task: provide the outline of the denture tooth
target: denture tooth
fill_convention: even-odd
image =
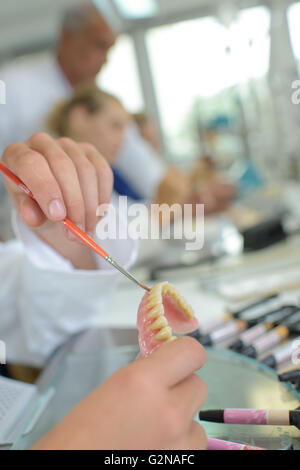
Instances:
[[[155,294],[153,295],[160,295],[163,287],[163,284],[161,283],[156,285],[150,290],[150,293],[149,295]]]
[[[167,290],[169,291],[167,292],[174,293],[178,293],[178,292],[175,287],[169,284]]]
[[[164,289],[162,289],[162,293],[168,295],[175,296],[177,293],[176,289],[169,285]]]
[[[161,297],[161,292],[159,291],[153,291],[153,292],[151,291],[148,296],[148,300],[160,299]]]
[[[195,317],[194,311],[193,311],[192,307],[188,305],[188,307],[185,313],[186,313],[187,317],[191,318]]]
[[[185,300],[180,300],[179,306],[180,304],[180,306],[183,310],[187,317],[192,318],[190,317],[194,317],[194,313],[192,307],[190,305],[189,306]]]
[[[167,340],[171,338],[172,336],[172,329],[170,327],[166,327],[161,330],[155,335],[155,339],[159,340],[160,341]]]
[[[177,300],[178,295],[177,297],[176,292],[176,291],[169,291],[164,294],[167,295],[172,298],[172,299]]]
[[[160,296],[160,292],[153,291],[152,293],[152,290],[149,294],[148,299],[151,300],[155,298],[159,298]]]
[[[172,342],[177,339],[179,339],[175,336],[170,336],[172,337],[167,340],[166,339],[166,343]]]
[[[152,298],[154,299],[149,299],[147,303],[147,306],[150,308],[157,306],[159,304],[161,304],[161,300],[158,298]]]
[[[184,299],[183,299],[179,297],[177,297],[176,300],[178,304],[182,309],[186,310],[188,305],[187,304]]]
[[[192,318],[195,316],[194,312],[192,308],[181,295],[172,285],[167,282],[163,283],[160,283],[154,286],[151,290],[148,297],[147,306],[150,310],[150,311],[147,317],[149,319],[154,319],[164,314],[164,311],[162,305],[162,295],[169,295],[176,302],[178,306],[183,312],[187,318]]]
[[[178,304],[179,306],[184,312],[188,318],[193,318],[194,316],[194,312],[192,308],[181,295],[175,295],[174,298]]]
[[[168,322],[166,318],[164,316],[160,316],[153,322],[150,328],[150,329],[154,331],[155,330],[160,330],[168,326]]]
[[[181,297],[182,296],[177,293],[179,292],[174,292],[172,297],[179,303],[180,302],[184,302],[185,300]]]
[[[162,293],[164,294],[171,288],[172,288],[170,284],[167,282],[165,283],[161,286]]]
[[[163,315],[164,312],[163,307],[160,303],[159,305],[157,305],[153,308],[150,311],[147,315],[147,319],[154,319]]]

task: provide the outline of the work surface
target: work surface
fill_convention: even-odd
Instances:
[[[132,271],[137,278],[151,287],[157,282],[168,281],[176,287],[192,307],[200,323],[222,315],[227,307],[235,303],[233,298],[222,296],[222,289],[226,291],[227,286],[231,286],[232,290],[239,297],[239,283],[249,280],[262,278],[263,282],[258,282],[257,286],[252,295],[264,295],[264,284],[270,275],[278,274],[279,282],[289,269],[291,272],[298,271],[300,280],[300,236],[298,235],[262,251],[230,257],[225,257],[213,263],[204,263],[192,268],[173,270],[162,273],[161,279],[155,281],[149,281],[149,272],[147,268],[143,267]],[[145,292],[141,289],[126,279],[122,279],[119,288],[109,301],[105,310],[100,318],[100,325],[104,327],[129,328],[135,327],[138,307]]]
[[[115,371],[136,358],[139,348],[133,344],[125,346],[116,344],[122,341],[135,343],[137,338],[135,330],[124,330],[123,335],[121,330],[102,330],[86,332],[78,336],[56,354],[49,366],[45,371],[39,383],[42,396],[36,406],[37,410],[47,395],[52,391],[52,398],[46,409],[33,428],[32,432],[17,440],[14,449],[27,449],[59,421],[79,401],[101,383]],[[208,387],[208,396],[205,408],[224,408],[228,407],[290,409],[296,408],[299,404],[300,396],[289,386],[279,382],[274,372],[256,362],[227,351],[218,351],[207,349],[207,363],[203,369],[197,373],[205,380]],[[292,427],[272,426],[243,426],[203,423],[209,437],[226,439],[272,449],[282,448],[293,443],[295,447],[300,449],[300,431]]]
[[[115,371],[135,358],[138,352],[137,341],[136,318],[138,307],[145,292],[124,279],[99,319],[102,330],[84,333],[73,339],[58,351],[45,370],[38,384],[42,393],[41,401],[51,392],[53,396],[42,416],[37,421],[31,433],[18,440],[14,448],[28,448],[62,418],[69,409]],[[220,286],[225,282],[235,284],[250,277],[263,276],[286,269],[293,269],[299,265],[300,257],[300,237],[295,237],[286,242],[257,253],[221,260],[215,265],[206,264],[185,272],[175,273],[161,280],[168,280],[173,283],[192,306],[201,323],[223,314],[231,300],[220,295]],[[209,350],[207,366],[199,373],[207,383],[209,392],[206,408],[238,407],[243,408],[268,408],[291,409],[299,406],[300,397],[291,386],[278,383],[276,374],[258,363],[226,351]],[[231,440],[272,449],[281,448],[293,442],[294,446],[300,449],[300,432],[294,428],[221,425],[205,423],[205,427],[209,436]],[[147,273],[143,268],[135,272],[140,279],[152,286],[153,282],[147,280]]]

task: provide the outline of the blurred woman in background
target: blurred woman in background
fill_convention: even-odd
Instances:
[[[47,122],[47,126],[52,133],[58,136],[70,137],[78,142],[84,141],[93,144],[112,167],[114,163],[120,147],[123,141],[125,132],[129,123],[130,119],[129,115],[119,100],[115,97],[95,87],[87,87],[77,90],[73,98],[62,102],[55,107]]]
[[[50,131],[57,136],[69,137],[78,142],[84,141],[93,144],[113,168],[124,140],[127,129],[131,122],[130,116],[118,98],[94,87],[85,87],[77,90],[72,98],[57,105],[48,119],[47,126]],[[170,205],[174,204],[203,203],[207,214],[226,209],[234,194],[233,188],[219,181],[209,181],[200,188],[194,181],[194,176],[186,174],[174,168],[170,167],[150,202]],[[126,186],[126,182],[121,180],[118,173],[114,171],[116,193],[125,194],[134,200],[138,199],[133,188]],[[152,125],[148,130],[150,120],[145,118],[140,121],[143,131],[146,124],[148,131],[144,138],[152,137],[152,144],[158,146],[159,141]],[[134,174],[136,168],[132,167],[130,171]]]
[[[139,112],[141,113],[136,113],[132,115],[133,119],[137,125],[139,129],[140,134],[144,140],[148,142],[157,153],[160,153],[162,149],[161,148],[158,130],[156,125],[154,121],[144,112]]]

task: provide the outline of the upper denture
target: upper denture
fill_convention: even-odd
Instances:
[[[173,331],[178,334],[186,334],[198,328],[198,322],[194,315],[193,309],[187,303],[178,291],[169,282],[161,283],[154,286],[149,293],[145,294],[140,305],[138,314],[139,341],[141,352],[141,356],[147,356],[160,346],[163,342],[167,342],[175,340],[177,336],[173,336]]]

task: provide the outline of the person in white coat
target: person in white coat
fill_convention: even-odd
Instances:
[[[69,8],[64,15],[55,54],[18,59],[0,70],[0,78],[6,85],[6,105],[0,105],[0,152],[9,144],[27,139],[35,132],[47,130],[45,124],[48,115],[58,102],[72,97],[74,89],[80,86],[95,83],[98,74],[106,62],[109,50],[115,45],[117,34],[93,4],[89,2]],[[150,202],[155,200],[159,203],[204,203],[208,212],[213,212],[216,206],[214,194],[199,194],[193,190],[189,177],[176,169],[167,167],[163,160],[139,134],[138,129],[132,124],[129,128],[114,167],[116,190],[122,195]],[[3,219],[7,221],[7,209],[0,204],[0,211],[4,211]],[[9,235],[1,234],[6,240]]]
[[[1,262],[0,269],[1,294],[0,305],[0,327],[1,337],[6,340],[8,357],[28,363],[42,365],[52,350],[72,333],[83,328],[95,327],[111,285],[117,281],[115,273],[98,266],[96,260],[90,250],[68,238],[60,223],[66,216],[86,230],[93,231],[97,222],[96,211],[98,204],[109,202],[112,186],[112,174],[107,164],[93,146],[84,144],[76,144],[70,139],[54,140],[46,134],[38,133],[25,142],[10,145],[3,154],[3,163],[22,180],[36,197],[34,202],[5,176],[5,184],[17,212],[17,224],[21,240],[0,245]],[[193,420],[195,414],[204,403],[207,392],[205,384],[194,372],[205,364],[205,351],[193,338],[182,338],[165,345],[148,358],[138,360],[117,372],[80,403],[54,428],[32,448],[37,450],[52,449],[206,449],[207,439],[202,427]],[[128,267],[132,260],[132,251],[128,244],[117,254],[115,245],[110,248],[119,261]]]
[[[94,233],[97,220],[96,213],[99,204],[109,204],[112,188],[112,173],[106,161],[93,146],[86,144],[76,144],[68,139],[53,140],[48,134],[37,133],[25,143],[11,144],[3,154],[3,161],[34,193],[37,203],[30,199],[13,183],[5,177],[5,184],[16,210],[15,227],[19,239],[0,245],[0,268],[1,283],[0,296],[0,339],[6,343],[8,362],[41,367],[54,349],[72,335],[84,329],[99,326],[100,316],[104,314],[106,302],[120,279],[120,274],[107,263],[85,246],[73,242],[70,232],[66,237],[63,225],[54,222],[63,220],[66,216],[90,234]],[[103,240],[100,245],[105,249],[125,267],[129,268],[135,260],[137,251],[136,242],[129,238],[124,240]]]
[[[0,155],[6,146],[13,143],[27,140],[32,134],[45,130],[45,120],[55,103],[72,96],[75,87],[85,83],[94,83],[97,74],[106,61],[108,52],[115,42],[116,35],[92,3],[74,6],[66,11],[63,18],[55,54],[36,55],[20,58],[0,68],[0,80],[4,82],[6,87],[6,103],[0,105]],[[10,212],[11,208],[7,202],[6,194],[3,187],[2,179],[0,174],[0,238],[7,240],[13,235],[9,226]]]
[[[55,104],[71,97],[75,88],[85,85],[94,84],[97,76],[106,62],[109,50],[114,46],[118,35],[112,29],[96,7],[90,2],[68,8],[64,15],[55,54],[46,54],[18,59],[0,69],[0,78],[6,85],[6,104],[0,106],[0,153],[9,144],[28,139],[33,133],[46,130],[45,123],[48,115],[52,110]],[[133,131],[129,131],[124,148],[121,152],[119,158],[120,171],[127,177],[133,167],[140,169],[140,174],[137,180],[137,191],[143,189],[142,196],[146,198],[152,198],[155,189],[163,178],[166,167],[155,153],[143,143],[142,139]],[[147,184],[140,185],[140,178],[147,179]]]

